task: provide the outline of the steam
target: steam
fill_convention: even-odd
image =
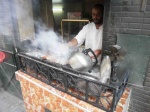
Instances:
[[[60,62],[65,61],[65,63],[68,59],[72,50],[70,49],[69,48],[69,47],[66,42],[63,41],[62,37],[60,37],[53,31],[52,30],[46,31],[42,30],[44,31],[39,31],[35,40],[33,40],[33,46],[35,46],[39,48],[41,49],[39,50],[41,50],[43,54],[53,57],[53,59],[56,59],[54,60],[58,62],[62,63]],[[59,60],[61,61],[58,61]]]

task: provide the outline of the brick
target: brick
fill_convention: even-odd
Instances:
[[[133,94],[131,96],[135,97],[133,96],[145,99],[148,99],[146,98],[150,99],[149,93],[150,93],[149,91],[141,91],[137,93],[136,91],[133,92],[132,90]],[[144,92],[146,93],[143,93]],[[142,96],[141,97],[141,95],[142,95]],[[134,97],[134,99],[135,99],[135,98]]]
[[[129,112],[135,112],[135,111],[129,108],[128,111]]]
[[[149,77],[150,77],[150,73],[147,73],[146,76]]]
[[[111,23],[113,24],[120,23],[121,22],[121,18],[116,17],[112,17],[114,18],[110,18],[112,19]]]
[[[138,29],[129,29],[128,33],[131,34],[140,34],[140,31],[142,30]]]
[[[112,11],[111,16],[114,17],[130,17],[130,12],[115,12],[113,13]]]
[[[128,17],[126,18],[125,16],[123,19],[122,17],[122,22],[125,23],[141,23],[142,22],[142,18],[136,18]]]
[[[143,89],[145,88],[141,87],[143,88],[139,87],[133,87],[132,94],[133,92],[133,96],[134,95],[140,96],[142,94],[146,96],[150,96],[149,95],[150,92],[149,92]]]
[[[147,107],[143,106],[142,106],[138,104],[135,102],[134,101],[131,105],[132,110],[133,109],[136,108],[144,110],[147,110],[145,108]]]
[[[107,45],[112,45],[117,44],[115,42],[109,41],[108,40]]]
[[[113,42],[117,41],[116,40],[115,38],[108,38],[108,41]]]
[[[132,4],[134,5],[138,5],[142,4],[142,0],[132,0]]]
[[[142,97],[142,98],[138,96],[134,95],[130,96],[133,98],[130,99],[135,99],[145,103],[148,103],[148,100],[147,99]]]
[[[103,34],[103,41],[106,41],[107,39],[107,33],[105,31]]]
[[[144,90],[149,91],[150,91],[150,87],[146,86],[144,86]]]
[[[127,4],[127,6],[132,4],[132,1],[130,0],[126,1],[123,1],[122,5],[126,6]]]
[[[109,11],[105,11],[104,15],[105,13],[104,18],[108,18],[109,16]],[[108,9],[107,8],[107,10],[108,10]]]
[[[114,25],[118,28],[128,28],[128,23],[117,23]]]
[[[129,17],[125,17],[121,19],[123,20],[121,22],[125,23],[129,23],[131,20],[131,18]]]
[[[111,15],[113,17],[121,17],[122,16],[122,12],[117,12],[119,13],[115,12],[112,12]]]
[[[123,33],[126,34],[130,31],[129,30],[128,28],[120,28],[119,31],[119,33]]]
[[[104,28],[103,26],[103,32],[107,32],[108,30],[108,26],[106,24]]]
[[[129,11],[134,12],[140,12],[141,10],[141,6],[131,6],[130,8],[129,6]]]
[[[141,34],[144,35],[150,35],[150,30],[141,30]]]
[[[143,17],[144,13],[142,12],[131,12],[130,15],[130,17]]]
[[[150,24],[143,24],[142,27],[142,29],[150,30]]]
[[[150,82],[146,82],[145,81],[144,86],[146,86],[150,87]]]
[[[122,6],[122,1],[118,1],[116,2],[112,2],[111,5],[114,6]]]
[[[143,23],[146,24],[150,24],[150,19],[148,18],[144,18]]]
[[[122,14],[122,17],[130,17],[130,12],[122,12],[121,16]]]
[[[142,9],[141,8],[140,6],[124,6],[123,8],[122,6],[122,11],[129,11],[134,12],[138,12]]]
[[[144,18],[150,18],[150,12],[145,12],[144,14]]]
[[[112,12],[118,12],[122,11],[122,7],[120,6],[112,6],[111,9]]]
[[[129,23],[129,28],[136,29],[140,29],[141,28],[141,24],[137,23]]]
[[[146,77],[145,81],[148,82],[150,82],[150,77]]]
[[[130,101],[129,109],[132,110],[139,112],[149,112],[147,110],[149,109],[150,105],[150,99],[149,101],[150,97],[150,91],[146,91],[150,88],[146,88],[146,89],[145,91],[143,87],[137,87],[133,86],[132,91],[132,93]]]
[[[134,23],[141,23],[143,19],[141,18],[132,18],[131,16],[131,21],[129,22]]]
[[[134,110],[137,112],[146,112],[146,109],[140,109],[136,107]]]
[[[143,102],[142,103],[139,99],[138,103],[139,105],[145,107],[150,106],[150,104]]]
[[[129,11],[129,7],[122,7],[122,11]]]
[[[150,5],[147,5],[146,7],[146,11],[150,11]]]
[[[121,2],[125,0],[113,0],[110,2],[117,2],[121,1]]]
[[[145,107],[140,106],[139,104],[135,103],[134,104],[137,104],[137,106],[132,106],[132,105],[131,106],[129,105],[129,108],[135,111],[134,112],[146,112],[146,110]],[[133,104],[133,103],[132,103]]]

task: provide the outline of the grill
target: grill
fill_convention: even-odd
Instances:
[[[55,88],[68,94],[79,99],[84,101],[105,111],[112,112],[114,111],[119,100],[127,84],[129,73],[127,69],[122,75],[121,73],[121,77],[119,81],[114,83],[110,82],[109,84],[104,84],[90,78],[87,77],[90,77],[95,78],[93,75],[93,77],[88,74],[73,70],[69,65],[63,65],[45,60],[40,59],[32,56],[30,56],[24,53],[17,53],[16,56],[18,66],[21,71],[38,79],[50,85]]]

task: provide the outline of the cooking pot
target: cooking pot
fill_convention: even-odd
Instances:
[[[71,57],[69,60],[69,63],[71,67],[75,70],[85,72],[90,72],[91,69],[96,65],[98,61],[97,62],[97,58],[95,54],[92,50],[93,49],[88,48],[90,49],[86,49],[82,51],[84,52],[78,52],[76,53],[72,56]],[[88,54],[91,53],[92,53],[94,57],[94,59],[91,59],[90,55]]]

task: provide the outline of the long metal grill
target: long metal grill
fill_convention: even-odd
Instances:
[[[92,80],[85,77],[86,74],[72,70],[67,66],[65,66],[58,64],[54,63],[50,63],[50,62],[26,55],[26,54],[21,53],[16,55],[19,68],[21,71],[26,73],[48,84],[57,89],[77,98],[87,102],[99,108],[108,112],[112,112],[115,110],[117,103],[119,100],[126,86],[126,85],[128,78],[128,72],[125,73],[122,78],[120,82],[113,85],[109,84],[109,85],[101,83],[97,81]]]

